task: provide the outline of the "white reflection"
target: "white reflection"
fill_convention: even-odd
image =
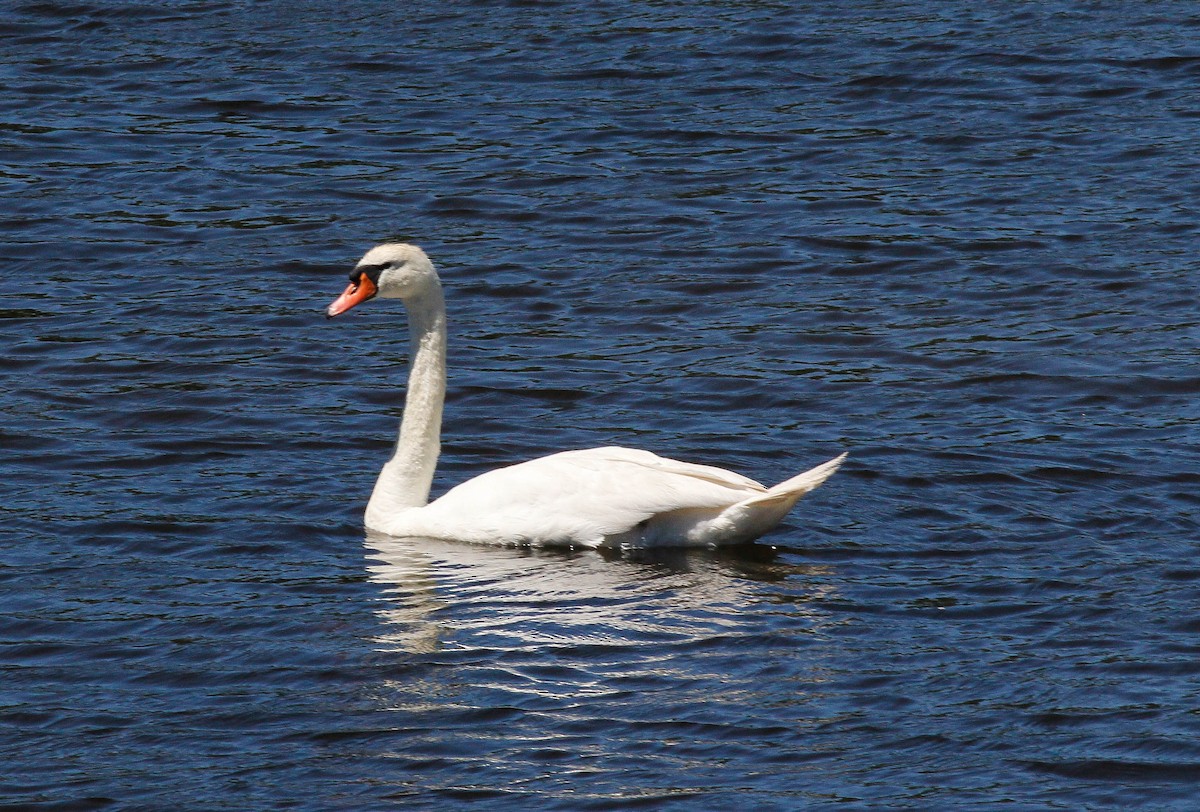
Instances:
[[[365,540],[371,581],[383,586],[385,598],[377,612],[384,626],[377,640],[383,649],[420,653],[469,648],[516,650],[545,647],[590,645],[627,646],[707,638],[742,631],[747,609],[758,615],[785,614],[798,617],[803,631],[827,624],[826,615],[809,604],[814,598],[829,598],[828,566],[784,563],[771,547],[755,546],[719,551],[646,551],[615,553],[495,547],[417,538],[396,538],[369,532]]]

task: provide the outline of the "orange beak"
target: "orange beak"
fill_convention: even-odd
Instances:
[[[327,309],[327,317],[334,317],[375,296],[378,288],[364,272],[357,282],[352,282],[346,289]]]

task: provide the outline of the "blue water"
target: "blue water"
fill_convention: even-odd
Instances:
[[[5,2],[0,13],[0,347],[0,806],[7,809],[756,809],[1193,809],[1200,772],[1200,565],[1197,560],[1200,298],[1194,273],[1200,188],[1200,15],[1193,3],[499,3],[124,2]],[[482,470],[566,448],[619,443],[726,467],[772,483],[848,449],[850,462],[761,543],[737,551],[678,553],[545,552],[366,537],[360,515],[403,404],[404,325],[398,309],[374,302],[333,323],[320,316],[365,248],[389,238],[418,241],[441,267],[450,309],[451,377],[437,492]]]

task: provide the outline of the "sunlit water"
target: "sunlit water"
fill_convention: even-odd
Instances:
[[[378,3],[7,3],[0,17],[0,234],[4,252],[0,426],[0,805],[25,809],[495,809],[1194,808],[1200,761],[1197,523],[1197,234],[1200,19],[1193,4],[710,3],[382,5]],[[384,238],[419,241],[442,269],[451,317],[451,380],[437,491],[492,467],[565,448],[621,443],[730,468],[772,483],[848,449],[851,461],[759,545],[732,552],[628,554],[488,548],[364,536],[361,509],[396,430],[405,353],[402,312],[377,301],[334,323],[320,317],[361,251]]]

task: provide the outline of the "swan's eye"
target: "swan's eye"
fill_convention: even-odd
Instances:
[[[349,278],[352,283],[358,284],[364,274],[368,277],[372,283],[377,285],[380,274],[386,266],[384,265],[359,265],[350,272]]]

